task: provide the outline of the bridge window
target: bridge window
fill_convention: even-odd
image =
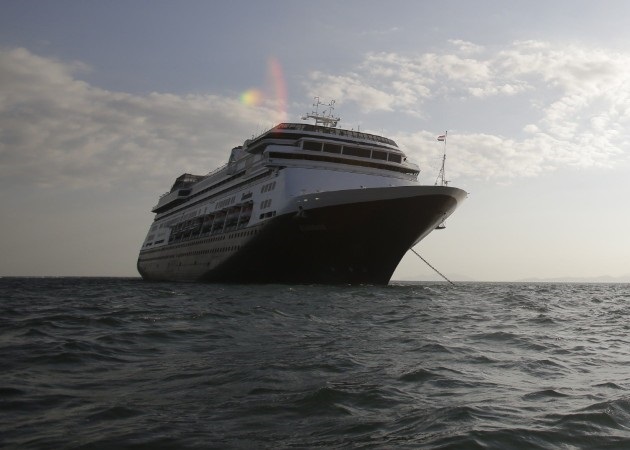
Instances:
[[[323,149],[324,152],[335,153],[341,153],[341,147],[340,145],[325,143]]]
[[[306,141],[303,144],[303,148],[304,150],[317,151],[321,151],[322,147],[322,142]]]
[[[368,158],[370,157],[371,150],[369,149],[362,148],[356,147],[348,147],[344,146],[343,153],[345,155],[361,157]]]
[[[383,160],[387,160],[388,153],[383,151],[375,150],[373,150],[372,153],[372,159]]]

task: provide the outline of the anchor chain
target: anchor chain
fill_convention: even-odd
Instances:
[[[445,280],[454,286],[455,284],[433,266],[425,259],[418,253],[412,248],[409,249],[424,262],[439,275]]]

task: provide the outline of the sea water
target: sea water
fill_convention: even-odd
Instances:
[[[240,285],[149,283],[136,279],[88,278],[0,278],[0,447],[24,449],[103,448],[191,449],[222,448],[497,448],[630,448],[630,285],[598,284],[391,283],[388,287],[362,286]]]

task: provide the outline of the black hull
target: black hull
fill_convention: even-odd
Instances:
[[[143,255],[139,258],[138,269],[144,278],[150,280],[167,280],[246,283],[387,284],[400,261],[409,248],[428,234],[454,210],[466,193],[457,189],[437,187],[427,193],[425,189],[421,195],[313,207],[275,217],[267,222],[254,233],[239,232],[228,235],[228,241],[221,242],[231,250],[218,262],[211,262],[209,252],[183,257],[170,256],[169,263],[154,258],[154,270],[149,262],[143,262]],[[231,247],[229,239],[236,239]]]

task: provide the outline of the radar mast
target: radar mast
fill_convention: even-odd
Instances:
[[[315,119],[315,125],[320,125],[326,127],[335,128],[337,124],[341,119],[338,117],[333,116],[335,100],[331,100],[329,104],[325,104],[321,103],[319,97],[314,97],[315,101],[313,105],[314,109],[311,113],[307,114],[302,117],[302,120]],[[321,112],[319,110],[320,106],[324,108]]]

